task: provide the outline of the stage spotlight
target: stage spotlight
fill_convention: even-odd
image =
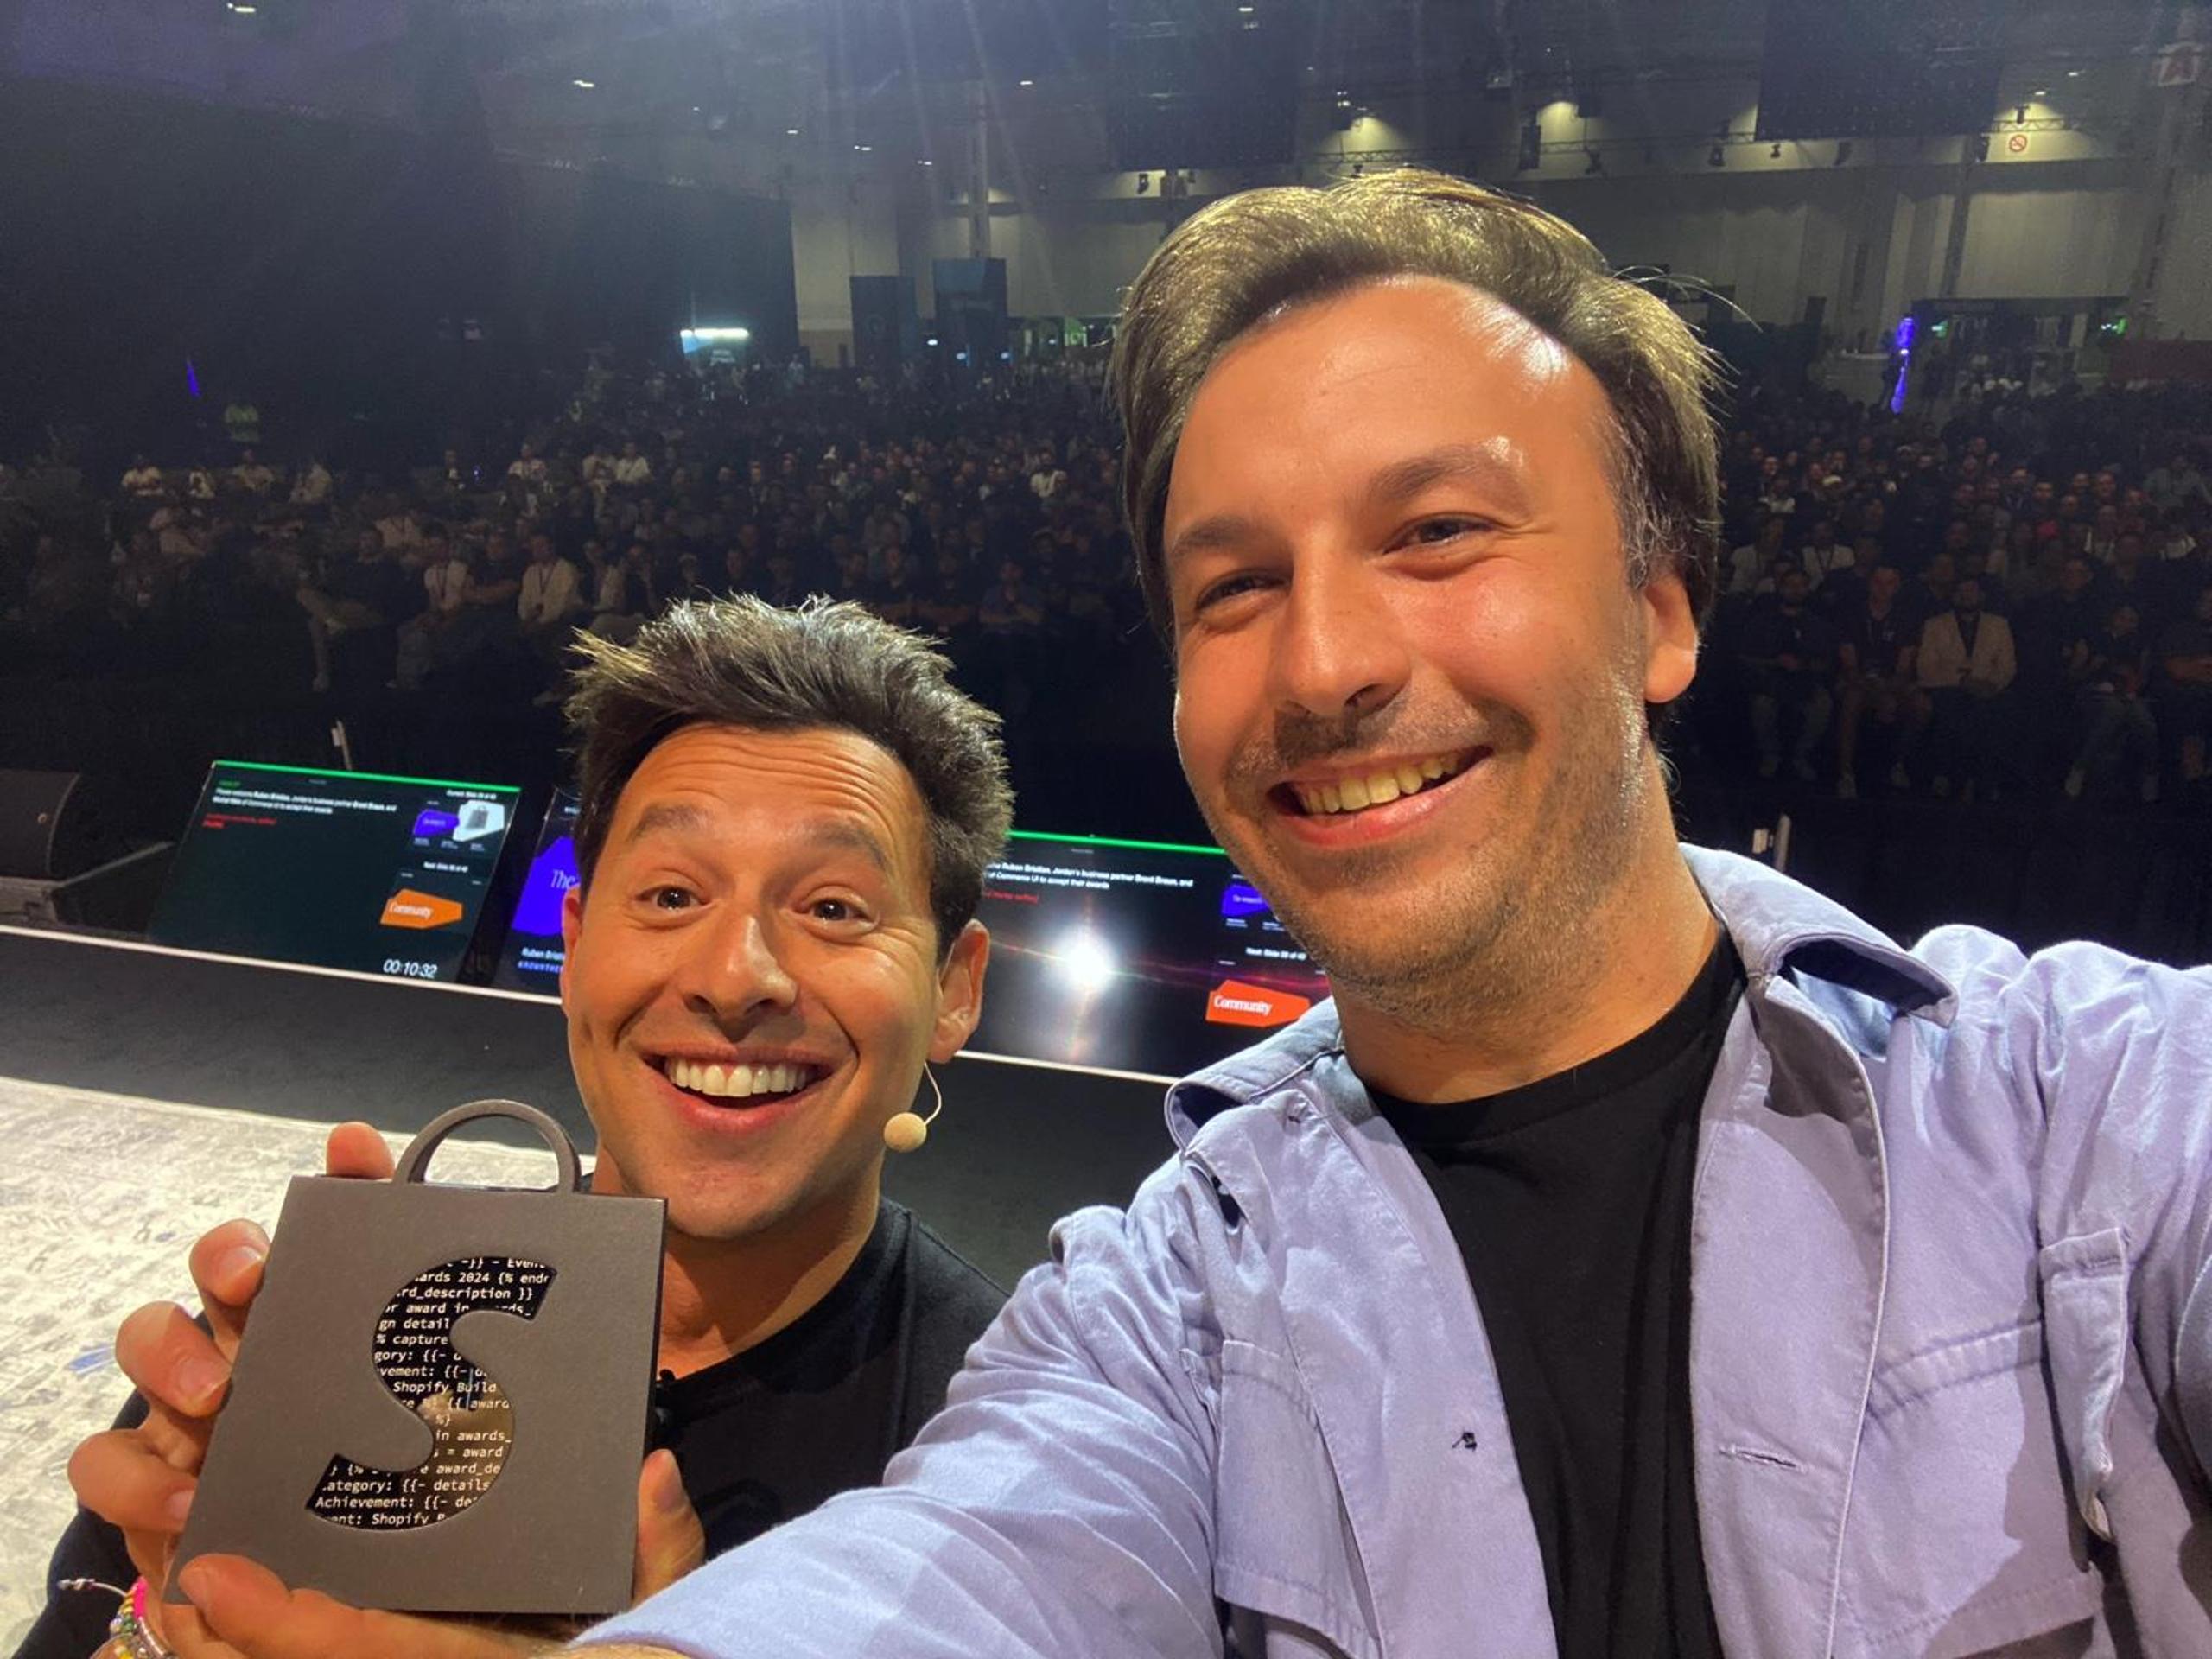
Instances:
[[[1541,164],[1542,140],[1541,124],[1535,116],[1531,115],[1521,130],[1517,161],[1518,169],[1522,171],[1535,170]]]
[[[1148,194],[1152,187],[1151,176],[1148,172],[1141,171],[1136,175],[1135,194],[1141,196]]]
[[[1780,142],[1776,142],[1770,146],[1770,160],[1781,160],[1783,156],[1783,146]]]
[[[1603,174],[1605,169],[1602,155],[1594,149],[1586,150],[1586,176]]]
[[[1986,132],[1973,135],[1971,153],[1975,162],[1987,162],[1990,151],[1990,136]]]
[[[1052,958],[1056,976],[1073,988],[1086,993],[1103,989],[1116,974],[1116,957],[1110,947],[1096,934],[1085,931],[1064,938]]]
[[[1707,158],[1707,164],[1709,168],[1719,168],[1726,166],[1726,152],[1723,145],[1716,142],[1710,147]]]

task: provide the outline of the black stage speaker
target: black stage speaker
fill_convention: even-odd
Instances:
[[[81,773],[0,769],[0,876],[41,881],[63,881],[120,855],[125,846],[110,816],[102,808],[98,790],[86,785]]]

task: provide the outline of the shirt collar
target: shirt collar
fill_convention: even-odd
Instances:
[[[1758,861],[1738,855],[1685,845],[1681,849],[1692,875],[1735,945],[1749,981],[1758,986],[1791,971],[1869,997],[1903,1014],[1948,1027],[1956,1011],[1956,990],[1944,976],[1870,924],[1827,897]],[[1342,1052],[1342,1036],[1333,1000],[1325,1000],[1281,1031],[1178,1082],[1166,1096],[1166,1123],[1178,1145],[1186,1147],[1200,1124],[1221,1110],[1272,1095],[1324,1058]]]

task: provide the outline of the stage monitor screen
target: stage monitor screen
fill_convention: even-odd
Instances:
[[[979,1052],[1173,1077],[1202,1067],[1290,1022],[1328,994],[1325,979],[1218,849],[1017,832],[1004,858],[988,868],[979,915],[994,938],[982,1018],[970,1046]]]
[[[556,996],[563,956],[561,917],[566,893],[579,884],[575,835],[579,804],[575,794],[559,791],[546,811],[508,928],[493,982],[496,987]]]
[[[420,980],[450,981],[455,977],[519,801],[516,787],[219,760],[213,765],[175,859],[149,934],[156,944]]]

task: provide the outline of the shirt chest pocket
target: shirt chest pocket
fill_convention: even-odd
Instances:
[[[1222,1347],[1217,1421],[1215,1591],[1230,1609],[1239,1655],[1344,1655],[1350,1659],[1380,1659],[1363,1571],[1319,1422],[1293,1361],[1253,1344],[1230,1339]]]
[[[1940,1345],[1876,1372],[1851,1518],[1836,1652],[1851,1659],[1931,1659],[2005,1650],[2096,1617],[2102,1603],[2104,1580],[2089,1561],[2088,1535],[2069,1496],[2067,1435],[2046,1377],[2046,1324],[2031,1318],[2010,1327]]]

